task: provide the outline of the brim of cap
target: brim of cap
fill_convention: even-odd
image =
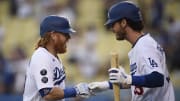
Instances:
[[[119,17],[115,19],[108,19],[108,20],[104,25],[108,27],[108,28],[112,27],[113,24],[117,21],[121,19],[121,17]]]
[[[104,25],[108,27],[111,27],[112,25],[116,20],[115,18],[115,20],[109,19]]]
[[[71,34],[74,34],[76,31],[74,29],[70,28],[69,29],[59,30],[57,31],[59,32]]]

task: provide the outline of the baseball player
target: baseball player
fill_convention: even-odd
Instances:
[[[88,97],[89,95],[88,83],[80,83],[74,87],[66,88],[65,87],[65,80],[66,76],[65,72],[64,67],[61,60],[57,55],[58,54],[62,54],[66,52],[66,45],[67,41],[71,38],[70,34],[74,33],[75,31],[71,28],[69,23],[67,19],[65,18],[51,15],[46,17],[45,18],[40,25],[40,34],[41,38],[37,44],[36,49],[32,56],[30,61],[29,66],[27,69],[25,87],[25,89],[23,97],[23,101],[64,101],[64,98],[74,97],[77,96],[84,97]]]
[[[173,87],[170,79],[168,71],[166,67],[166,63],[165,54],[163,48],[151,37],[149,33],[146,33],[142,32],[144,26],[140,10],[139,9],[134,3],[128,1],[124,1],[118,3],[114,5],[109,9],[108,16],[108,20],[105,25],[109,27],[115,34],[117,40],[126,40],[132,44],[132,48],[128,54],[130,62],[130,75],[125,72],[123,68],[123,67],[118,68],[113,68],[109,69],[109,83],[108,81],[98,82],[93,82],[89,84],[89,87],[95,92],[102,91],[107,89],[112,88],[112,83],[119,83],[121,89],[126,88],[131,88],[132,96],[132,101],[173,101],[175,100]]]

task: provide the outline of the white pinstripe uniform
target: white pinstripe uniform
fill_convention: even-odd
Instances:
[[[148,34],[147,34],[138,39],[137,43],[135,45],[129,53],[128,53],[130,61],[131,75],[138,76],[149,74],[153,72],[154,71],[156,71],[164,75],[164,85],[161,87],[153,88],[139,87],[131,86],[132,96],[132,101],[175,101],[174,94],[173,86],[169,78],[169,74],[167,69],[166,67],[166,63],[165,54],[163,50],[157,42]],[[157,77],[156,79],[158,79]]]
[[[47,88],[51,88],[55,86],[60,88],[63,89],[65,88],[65,84],[64,80],[65,78],[65,74],[62,62],[46,50],[45,48],[39,47],[34,53],[32,57],[28,68],[27,69],[26,78],[25,89],[23,97],[23,101],[45,101],[41,96],[39,92],[40,89]],[[60,101],[64,101],[64,99],[62,100],[57,100]]]

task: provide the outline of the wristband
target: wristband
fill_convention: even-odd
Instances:
[[[64,98],[75,97],[77,93],[75,89],[76,88],[67,88],[65,89],[64,90]]]

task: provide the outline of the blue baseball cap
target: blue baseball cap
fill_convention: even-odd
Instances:
[[[68,20],[66,18],[57,16],[55,15],[51,15],[46,17],[45,17],[41,23],[40,26],[40,36],[42,37],[44,36],[46,32],[50,32],[52,31],[59,32],[65,34],[71,34],[77,32],[73,29],[72,29],[70,25]]]
[[[108,12],[108,19],[106,23],[104,24],[107,26],[112,26],[112,24],[119,20],[123,18],[127,18],[131,20],[136,22],[141,21],[142,21],[142,17],[139,7],[132,2],[128,1],[124,1],[120,2],[116,4],[112,5]]]

